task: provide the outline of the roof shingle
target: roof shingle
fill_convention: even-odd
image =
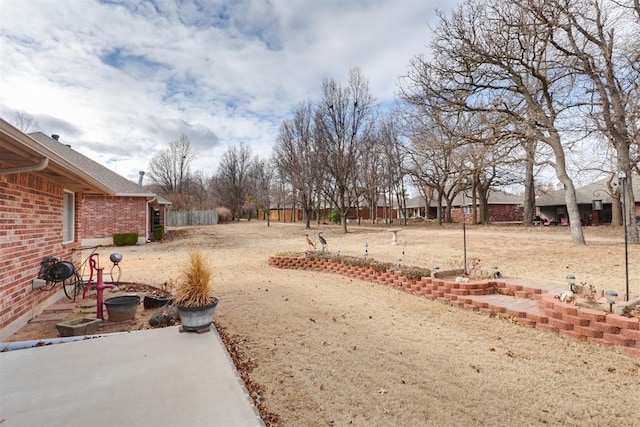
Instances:
[[[77,167],[83,170],[105,186],[113,190],[116,196],[145,197],[154,197],[155,195],[136,183],[123,177],[76,151],[70,147],[47,135],[41,132],[35,132],[28,135],[49,149]]]

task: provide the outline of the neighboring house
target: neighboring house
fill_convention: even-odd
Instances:
[[[488,201],[488,222],[521,222],[523,219],[523,196],[494,190],[489,192]],[[424,196],[417,196],[406,201],[407,217],[410,219],[418,217],[428,219],[436,218],[437,214],[437,193],[431,201],[428,211],[426,213],[426,205]],[[453,199],[451,207],[452,219],[457,222],[462,221],[461,206],[469,206],[473,203],[471,197],[462,198],[462,195],[458,195]],[[445,216],[446,204],[443,208],[443,219]]]
[[[612,198],[606,183],[608,179],[603,179],[590,184],[576,189],[576,197],[581,218],[585,224],[592,224],[611,223],[612,215]],[[536,207],[542,220],[556,224],[568,224],[568,216],[565,198],[565,189],[550,192],[542,196],[536,197]],[[633,182],[636,216],[640,216],[640,177],[636,174],[632,175]],[[617,186],[617,178],[615,183]]]
[[[284,206],[272,206],[269,210],[269,220],[277,222],[303,222],[305,217],[303,208],[298,207],[292,208],[291,204],[289,203]],[[347,217],[348,221],[355,221],[359,219],[362,221],[371,221],[373,210],[363,198],[359,206],[350,208],[347,213]],[[314,209],[311,214],[311,221],[318,221],[318,216],[321,222],[329,222],[333,208],[329,207],[323,207],[318,210]],[[385,199],[381,196],[378,201],[376,209],[376,217],[378,222],[382,221],[391,214],[391,207],[385,208]],[[257,213],[257,218],[263,220],[267,220],[267,211],[263,209],[259,209]]]
[[[153,225],[160,225],[165,226],[166,212],[169,202],[165,199],[145,189],[140,185],[121,176],[83,155],[61,142],[58,135],[48,136],[40,132],[28,134],[44,146],[78,168],[86,172],[110,191],[110,195],[94,194],[83,194],[83,220],[81,233],[83,245],[108,245],[113,243],[113,233],[138,232],[138,243],[142,244],[153,239]]]
[[[42,260],[45,256],[57,256],[77,264],[81,263],[80,254],[83,215],[82,204],[86,195],[115,196],[115,192],[84,169],[19,130],[0,118],[0,340],[5,339],[59,298],[62,292],[60,287],[49,292],[32,288],[32,280],[37,278]]]
[[[523,218],[523,196],[510,194],[500,191],[490,191],[488,199],[488,222],[521,222]],[[425,199],[422,195],[408,199],[406,203],[407,219],[419,218],[430,219],[436,218],[437,212],[437,197],[433,198],[426,213]],[[271,207],[269,215],[270,221],[278,221],[289,222],[296,221],[300,222],[304,220],[304,213],[302,209],[288,206],[284,207]],[[393,206],[386,206],[384,197],[380,197],[376,211],[377,223],[386,223],[392,220],[397,222],[402,216],[401,211],[394,200]],[[359,218],[363,221],[371,221],[372,210],[364,201],[359,208],[350,208],[347,215],[348,220],[353,221]],[[462,220],[461,207],[463,203],[461,194],[452,201],[452,219],[457,222]],[[319,213],[321,221],[328,221],[331,208],[322,208]],[[258,210],[258,219],[266,220],[266,211]],[[464,204],[468,206],[472,203],[471,198],[467,197]],[[317,221],[316,210],[312,214],[312,221]],[[443,205],[443,218],[446,207]]]

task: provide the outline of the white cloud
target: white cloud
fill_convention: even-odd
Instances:
[[[350,69],[357,66],[370,81],[371,93],[380,102],[392,102],[399,75],[405,74],[411,57],[425,51],[430,38],[429,23],[434,23],[435,7],[447,9],[454,3],[419,0],[305,1],[288,0],[200,1],[111,1],[76,0],[62,3],[44,0],[3,0],[0,5],[0,115],[11,121],[17,110],[37,117],[43,132],[61,134],[61,140],[126,177],[137,181],[138,170],[144,170],[153,154],[186,133],[200,154],[194,167],[212,173],[226,147],[245,142],[260,156],[269,156],[280,123],[297,103],[308,99],[318,101],[322,79],[329,78],[345,83]]]

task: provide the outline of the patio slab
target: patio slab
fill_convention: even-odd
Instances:
[[[177,327],[131,332],[86,340],[11,351],[0,353],[0,418],[3,427],[35,425],[60,426],[188,426],[212,425],[223,426],[264,426],[216,330],[203,334],[179,333]]]

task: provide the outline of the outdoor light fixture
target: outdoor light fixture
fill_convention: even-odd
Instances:
[[[610,308],[610,312],[612,312],[612,307],[616,302],[616,301],[618,294],[616,291],[612,290],[608,290],[604,292],[606,293],[605,294],[608,304],[609,302]]]
[[[626,293],[625,300],[629,302],[629,284],[628,261],[628,251],[627,222],[627,212],[626,189],[626,181],[627,177],[624,171],[618,171],[618,178],[621,186],[622,198],[622,212],[623,220],[624,236],[625,258],[625,273]]]
[[[492,266],[492,278],[496,279],[501,277],[501,272],[500,274],[499,267],[497,266]]]
[[[433,266],[431,275],[432,275],[433,278],[437,278],[437,275],[439,271],[439,266],[435,265],[437,266]]]
[[[572,274],[568,274],[566,277],[569,287],[572,292],[574,291],[574,287],[576,282],[576,279],[574,275]]]
[[[599,211],[603,210],[603,201],[601,200],[593,200],[592,203],[592,210]]]

